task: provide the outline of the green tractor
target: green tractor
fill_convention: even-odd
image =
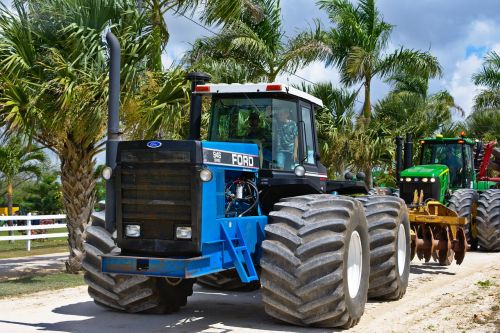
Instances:
[[[419,140],[420,148],[419,165],[412,166],[412,135],[408,135],[404,144],[404,164],[402,160],[403,138],[397,138],[396,165],[400,196],[408,205],[410,212],[410,221],[412,225],[412,256],[416,254],[427,261],[432,257],[444,265],[450,265],[454,256],[457,264],[461,263],[467,249],[467,240],[473,250],[480,248],[487,251],[500,251],[500,178],[487,177],[487,166],[497,163],[490,159],[493,155],[500,162],[500,147],[495,148],[495,141],[484,145],[463,135],[456,138],[445,138],[441,135]]]

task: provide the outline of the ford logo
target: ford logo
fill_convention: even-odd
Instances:
[[[150,141],[147,143],[147,147],[152,148],[158,148],[162,146],[162,143],[158,141]]]

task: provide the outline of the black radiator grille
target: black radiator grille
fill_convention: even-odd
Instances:
[[[178,163],[179,159],[175,159],[173,163],[169,163],[163,158],[161,162],[155,161],[150,154],[147,158],[140,157],[137,162],[122,162],[120,169],[120,209],[122,226],[124,229],[126,224],[139,224],[141,228],[141,239],[175,240],[175,227],[179,225],[191,226],[193,221],[193,209],[196,205],[193,201],[193,196],[196,186],[196,167],[189,163]],[[169,156],[183,156],[174,152]],[[128,152],[122,152],[122,156]]]
[[[433,183],[429,182],[425,183],[421,181],[415,182],[402,182],[400,186],[400,197],[408,204],[413,202],[414,195],[414,191],[418,189],[419,196],[422,189],[424,193],[424,201],[431,198],[439,201],[440,193],[440,186],[438,181]]]

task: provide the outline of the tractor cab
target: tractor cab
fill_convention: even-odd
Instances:
[[[403,171],[401,172],[399,181],[401,194],[407,204],[416,202],[415,192],[424,201],[431,199],[439,201],[443,203],[447,200],[453,191],[460,188],[474,188],[475,184],[475,179],[473,155],[473,147],[475,142],[467,138],[462,137],[458,138],[443,138],[440,134],[433,138],[426,138],[419,141],[421,147],[420,164],[416,166],[411,166],[411,156]]]
[[[474,174],[473,147],[475,143],[471,140],[466,138],[444,138],[438,135],[436,138],[428,138],[420,141],[421,147],[420,165],[431,165],[435,164],[444,165],[449,169],[449,185],[451,189],[464,188],[473,188]]]
[[[262,193],[260,202],[264,212],[269,211],[274,203],[283,197],[311,193],[321,193],[326,191],[327,179],[326,169],[319,161],[319,150],[314,122],[314,110],[323,106],[322,101],[288,85],[277,83],[246,84],[205,84],[196,86],[194,93],[211,99],[211,120],[208,132],[208,142],[256,144],[258,148],[258,165],[259,171],[258,186]],[[212,160],[213,155],[204,157]],[[246,163],[242,160],[237,162]]]

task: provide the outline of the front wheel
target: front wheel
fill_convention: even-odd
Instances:
[[[96,304],[116,310],[137,313],[141,312],[148,313],[169,313],[178,311],[180,307],[186,305],[187,297],[191,295],[194,279],[175,280],[157,277],[151,277],[140,275],[121,275],[109,274],[101,272],[101,255],[106,254],[119,254],[120,250],[112,236],[105,228],[104,212],[92,214],[92,224],[86,228],[84,248],[86,252],[83,261],[82,266],[85,272],[84,279],[88,287],[88,293],[94,300]]]
[[[362,316],[367,298],[370,265],[368,229],[362,205],[353,198],[328,195],[308,195],[283,199],[275,205],[269,216],[269,224],[265,227],[266,237],[262,244],[263,253],[260,264],[262,269],[261,280],[265,310],[270,316],[282,321],[302,326],[333,327],[348,328],[355,325]]]

